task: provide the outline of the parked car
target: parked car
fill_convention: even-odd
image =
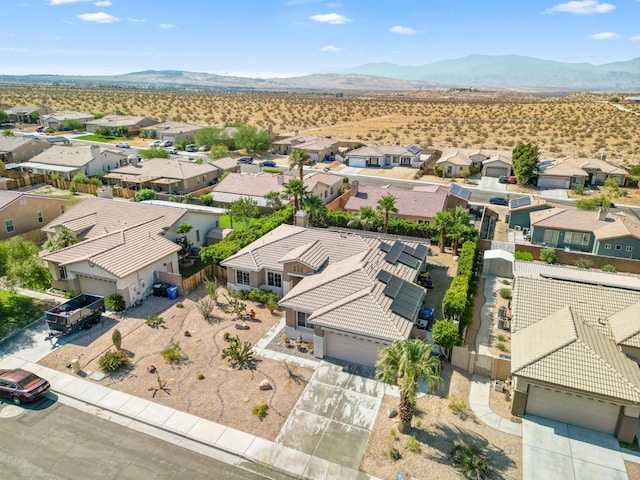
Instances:
[[[194,144],[187,144],[185,147],[185,151],[188,152],[194,152],[198,150],[198,147]]]
[[[154,140],[148,144],[148,147],[157,147],[161,146],[161,141],[159,140]]]
[[[121,143],[117,143],[116,146],[118,148],[122,148],[126,149],[130,148],[130,144],[129,144],[125,142],[119,142]]]
[[[247,156],[242,156],[244,157],[240,157],[237,161],[237,164],[252,164],[253,162],[253,157]]]
[[[17,368],[10,370],[0,370],[0,396],[12,400],[14,404],[19,405],[25,402],[32,402],[41,398],[50,390],[50,385],[48,381],[38,376],[31,372]]]
[[[416,323],[416,328],[424,330],[428,330],[433,322],[434,308],[432,307],[426,307],[421,310],[418,319]]]
[[[39,133],[43,133],[45,131],[46,127],[44,126],[40,126],[36,128],[36,132]]]
[[[264,167],[276,167],[277,165],[275,161],[271,160],[267,160],[262,163],[263,168]]]
[[[491,197],[489,201],[490,204],[504,206],[508,206],[508,200],[502,197]]]
[[[507,179],[507,183],[512,184],[516,184],[517,182],[517,180],[515,176],[509,176]]]
[[[201,145],[198,149],[199,152],[204,152],[209,151],[209,146],[207,145]]]
[[[507,177],[505,176],[501,176],[498,178],[498,182],[502,184],[504,184],[508,183],[507,181]]]
[[[160,142],[160,146],[165,147],[169,147],[173,146],[173,141],[169,140],[165,140]]]
[[[168,153],[173,155],[177,155],[178,153],[177,149],[174,147],[166,147],[165,149]]]

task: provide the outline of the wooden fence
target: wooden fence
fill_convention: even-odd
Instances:
[[[203,269],[187,278],[183,278],[182,283],[183,296],[195,290],[204,283],[204,277],[211,279],[215,276],[218,280],[219,284],[226,284],[226,269],[217,265],[208,265]]]
[[[44,175],[38,174],[33,174],[21,172],[15,172],[11,170],[5,170],[2,172],[2,176],[11,180],[7,180],[7,189],[13,189],[40,184],[45,182]]]
[[[94,184],[75,183],[67,180],[54,177],[50,175],[44,175],[44,182],[59,189],[70,190],[72,182],[75,189],[78,193],[82,193],[87,194],[96,195],[97,190],[98,186]]]

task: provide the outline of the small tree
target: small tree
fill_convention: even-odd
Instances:
[[[540,252],[540,260],[549,264],[553,264],[557,263],[558,259],[557,257],[557,253],[555,249],[550,247],[545,247],[547,248],[543,248]]]
[[[539,158],[539,150],[537,145],[529,143],[523,143],[521,142],[517,144],[512,153],[512,160],[513,170],[518,183],[522,185],[526,183],[534,176],[536,167],[537,167]]]
[[[533,256],[530,252],[520,251],[516,251],[514,254],[514,259],[517,260],[531,262],[533,261]]]
[[[209,157],[214,160],[216,160],[224,157],[228,155],[229,154],[229,150],[227,146],[225,145],[212,145],[209,153]]]
[[[121,333],[118,329],[114,329],[112,333],[112,341],[117,351],[120,351],[121,349],[122,337]]]
[[[607,178],[604,182],[604,187],[607,192],[611,198],[617,198],[621,196],[622,192],[619,185],[618,180],[614,178]]]
[[[467,168],[464,168],[460,173],[460,177],[463,178],[465,183],[469,180],[468,179],[471,175],[471,170]]]
[[[451,349],[455,346],[460,344],[460,338],[458,326],[453,321],[447,320],[439,320],[434,324],[432,334],[433,342],[442,348],[446,358],[450,358]]]
[[[202,205],[207,206],[211,206],[213,203],[213,198],[211,194],[204,194],[200,196],[199,199]]]
[[[66,227],[62,227],[54,236],[49,239],[44,243],[43,248],[49,252],[53,252],[57,251],[74,244],[78,242],[78,239],[75,233]]]
[[[230,339],[230,343],[228,347],[222,350],[221,358],[226,360],[234,367],[242,368],[249,365],[253,357],[252,346],[250,342],[241,342],[239,337],[235,336],[234,338]]]
[[[217,277],[214,276],[212,280],[210,280],[205,276],[203,281],[210,298],[217,304],[218,302],[218,294],[219,296],[218,288],[219,286]]]
[[[260,209],[256,201],[250,198],[246,197],[242,197],[232,202],[231,203],[227,212],[233,219],[240,220],[245,220],[251,218],[255,218],[259,217],[260,213]]]
[[[169,158],[170,154],[163,148],[159,147],[151,147],[151,148],[140,150],[139,153],[143,159],[162,158]]]
[[[198,311],[202,315],[204,320],[206,320],[209,318],[215,307],[214,301],[211,297],[207,296],[199,300],[197,304]]]
[[[135,193],[135,201],[137,202],[141,202],[145,200],[154,200],[158,197],[157,196],[156,192],[152,189],[143,189]]]
[[[117,312],[124,311],[126,307],[126,303],[124,299],[121,294],[115,293],[108,295],[105,301],[106,308],[112,311]]]

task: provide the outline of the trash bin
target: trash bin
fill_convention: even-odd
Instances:
[[[178,290],[177,286],[169,286],[171,287],[167,288],[167,295],[169,299],[177,299],[178,297]]]
[[[162,289],[163,284],[161,283],[156,283],[158,284],[153,284],[152,289],[153,287],[153,295],[156,296],[163,296]]]

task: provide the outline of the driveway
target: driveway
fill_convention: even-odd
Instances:
[[[541,191],[540,196],[545,199],[568,199],[567,189],[546,189]]]
[[[384,384],[375,382],[372,378],[373,369],[351,365],[344,366],[323,361],[316,370],[276,439],[277,443],[332,462],[350,467],[357,470],[362,460],[384,393]]]
[[[552,479],[575,480],[624,480],[628,478],[624,461],[617,440],[611,435],[536,416],[526,415],[522,422],[523,462],[523,480],[543,480]]]
[[[494,177],[488,177],[484,176],[479,180],[477,188],[479,189],[498,192],[507,192],[507,185],[499,183],[499,179]]]

